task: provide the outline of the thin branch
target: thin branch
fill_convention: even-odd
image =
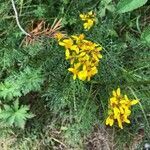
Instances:
[[[15,16],[17,24],[20,30],[26,35],[31,37],[31,35],[24,30],[21,26],[18,18],[18,13],[15,6],[14,0],[11,0],[13,9],[15,13]]]

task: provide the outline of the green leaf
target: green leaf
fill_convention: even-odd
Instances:
[[[7,98],[9,100],[13,99],[13,97],[20,97],[21,96],[21,92],[19,91],[20,87],[20,85],[18,84],[14,84],[14,82],[8,79],[9,80],[6,79],[4,83],[0,83],[0,97],[3,97],[5,100]]]
[[[22,128],[24,128],[24,126],[26,122],[27,119],[34,117],[35,116],[27,111],[29,111],[29,107],[24,105],[23,105],[19,107],[19,103],[18,98],[13,104],[12,106],[6,105],[4,105],[4,107],[0,112],[0,119],[3,119],[1,120],[10,126],[14,125],[15,126]]]
[[[115,10],[115,9],[114,5],[107,5],[106,7],[110,12],[114,12]]]
[[[140,7],[144,5],[148,0],[120,0],[120,1],[117,6],[117,9],[118,13],[123,13],[131,11]]]
[[[18,117],[20,116],[16,116],[15,121],[15,126],[18,127],[19,127],[23,129],[25,125],[25,119],[21,118]]]
[[[19,100],[17,99],[14,103],[14,109],[16,112],[19,108]]]
[[[102,0],[101,3],[102,4],[106,6],[107,5],[111,2],[113,1],[111,0]]]
[[[111,0],[104,0],[105,4],[108,4],[113,1]]]
[[[42,84],[44,80],[42,75],[41,72],[41,68],[37,69],[26,67],[24,70],[19,73],[15,73],[7,78],[5,80],[3,84],[1,81],[0,86],[0,97],[1,97],[10,101],[11,100],[15,97],[21,97],[23,93],[23,95],[25,95],[31,91],[36,91],[40,90],[41,84]],[[17,103],[16,106],[17,108]]]
[[[66,6],[69,2],[69,0],[63,0],[63,2]]]
[[[0,119],[5,120],[10,117],[11,113],[12,112],[7,111],[3,111],[3,109],[0,114]]]
[[[33,68],[26,67],[23,72],[21,72],[19,77],[18,78],[18,82],[21,83],[21,90],[24,95],[31,91],[36,91],[40,90],[40,87],[44,80],[41,74],[41,70],[39,69],[35,70],[37,69],[31,69]]]
[[[141,35],[141,38],[144,43],[150,44],[150,26],[146,28],[145,28]]]
[[[102,8],[104,9],[101,9],[99,13],[100,17],[104,17],[106,14],[106,8]]]
[[[14,114],[13,116],[12,116],[7,119],[7,123],[11,126],[13,125],[15,118]]]

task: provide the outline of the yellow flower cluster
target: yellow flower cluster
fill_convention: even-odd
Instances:
[[[91,11],[86,14],[80,14],[80,17],[82,21],[84,21],[83,27],[84,25],[84,29],[88,30],[92,27],[96,20],[95,15],[93,12],[94,11]]]
[[[106,125],[110,125],[111,126],[113,125],[115,120],[118,122],[118,126],[122,129],[123,129],[123,125],[121,124],[126,123],[130,123],[130,120],[127,118],[130,116],[131,112],[130,107],[133,105],[137,104],[140,101],[136,100],[131,100],[126,96],[128,95],[121,95],[120,88],[116,89],[118,90],[112,92],[113,96],[110,98],[108,114],[108,118],[106,120]]]
[[[102,49],[102,47],[100,45],[85,39],[85,38],[84,34],[80,34],[79,36],[75,35],[72,36],[59,41],[59,45],[64,46],[66,51],[65,50],[66,60],[70,60],[71,67],[68,70],[73,73],[73,77],[74,81],[78,76],[79,79],[84,81],[85,80],[87,79],[89,81],[93,75],[94,76],[98,71],[97,68],[99,61],[102,57],[103,56],[99,53]]]

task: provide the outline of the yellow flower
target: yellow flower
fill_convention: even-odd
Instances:
[[[73,50],[78,54],[79,53],[79,49],[77,45],[73,45],[69,48],[72,50]]]
[[[88,19],[83,25],[85,30],[86,28],[88,30],[93,26],[94,22],[92,19]]]
[[[79,34],[81,35],[73,35],[69,38],[64,39],[59,41],[59,45],[63,46],[66,50],[65,52],[66,60],[69,60],[71,65],[72,66],[68,69],[72,74],[73,72],[73,79],[79,78],[81,80],[87,80],[89,81],[93,75],[94,76],[98,72],[97,68],[99,61],[102,57],[103,56],[99,53],[102,49],[102,47],[100,45],[93,42],[85,39],[85,35],[83,34]]]
[[[69,39],[65,39],[61,42],[60,40],[59,45],[62,46],[63,46],[67,49],[71,48],[73,45],[73,41],[70,37]]]
[[[83,70],[78,73],[78,77],[79,79],[84,81],[85,79],[86,81],[87,76],[87,72],[86,67],[83,67]]]
[[[120,110],[116,107],[113,108],[114,112],[114,119],[115,119],[119,118],[120,114]]]
[[[64,38],[65,35],[60,32],[56,32],[58,33],[55,33],[54,37],[59,41],[63,38]]]
[[[91,77],[95,75],[95,73],[96,75],[98,71],[96,67],[91,67],[87,74],[87,80],[90,81]]]
[[[113,116],[109,116],[106,120],[106,125],[110,125],[111,127],[114,123],[114,119]]]
[[[130,120],[128,118],[131,114],[131,109],[130,111],[131,106],[136,104],[140,101],[138,100],[130,100],[127,95],[123,95],[122,96],[121,91],[119,87],[116,91],[114,90],[113,89],[112,96],[110,99],[109,104],[108,116],[106,120],[106,125],[108,125],[112,126],[112,122],[114,123],[116,121],[118,122],[118,126],[122,129],[123,129],[123,123],[130,123]]]
[[[91,11],[85,14],[81,14],[79,15],[82,21],[84,21],[83,27],[84,25],[84,29],[88,30],[92,27],[96,20],[95,17],[95,13],[94,15],[93,11]]]
[[[87,15],[83,14],[78,15],[80,16],[81,20],[85,21],[87,19]]]
[[[73,79],[75,80],[78,75],[79,71],[79,67],[82,65],[79,63],[75,64],[74,63],[74,68],[69,68],[68,70],[74,74]]]
[[[70,58],[70,53],[69,49],[66,49],[65,56],[66,54],[66,60]]]
[[[78,35],[80,36],[72,35],[72,38],[76,40],[76,43],[78,43],[82,41],[84,39],[85,35],[83,34]]]
[[[120,95],[120,89],[119,87],[116,91],[112,90],[114,91],[112,92],[114,97],[119,97]]]
[[[112,97],[111,99],[110,97],[110,106],[112,107],[116,105],[118,105],[118,101],[116,97]]]
[[[131,105],[135,105],[135,104],[139,103],[139,100],[133,100],[129,103],[131,103]]]
[[[120,119],[120,115],[118,118],[116,118],[118,122],[118,126],[122,129],[123,129],[121,117]]]

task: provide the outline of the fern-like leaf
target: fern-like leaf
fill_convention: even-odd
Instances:
[[[4,122],[10,126],[14,126],[13,125],[20,128],[24,128],[25,123],[27,119],[34,117],[34,115],[30,113],[28,113],[29,109],[29,107],[24,105],[23,105],[19,107],[19,103],[18,98],[13,104],[12,106],[6,105],[4,105],[4,107],[0,112],[0,118],[2,121],[3,122]]]

